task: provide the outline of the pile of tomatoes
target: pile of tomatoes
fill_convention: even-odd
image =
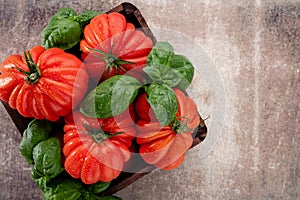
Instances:
[[[179,166],[184,160],[186,151],[191,147],[193,140],[192,134],[199,124],[200,120],[195,102],[186,94],[185,90],[190,83],[193,76],[193,67],[187,58],[175,54],[168,44],[163,42],[156,44],[142,31],[137,29],[132,23],[127,22],[123,15],[114,12],[109,14],[100,14],[93,17],[83,29],[83,34],[78,46],[80,46],[80,57],[59,47],[35,46],[21,55],[12,55],[7,57],[0,66],[0,99],[19,112],[22,116],[39,120],[46,120],[54,123],[63,119],[64,123],[63,131],[64,135],[61,141],[62,165],[65,171],[72,177],[80,180],[86,184],[93,184],[100,181],[109,182],[118,177],[133,154],[138,154],[147,163],[161,169],[170,170]],[[96,83],[96,88],[90,86]],[[166,76],[170,72],[170,77]],[[121,80],[121,84],[116,83]]]

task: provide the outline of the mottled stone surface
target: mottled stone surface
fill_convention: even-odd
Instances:
[[[134,0],[130,1],[138,7],[159,40],[170,36],[179,46],[191,41],[201,53],[196,51],[191,52],[191,57],[201,57],[203,66],[197,65],[199,73],[192,86],[200,112],[204,117],[210,116],[207,120],[209,131],[208,140],[189,151],[184,164],[174,171],[155,171],[119,192],[119,196],[126,200],[174,199],[299,199],[300,155],[299,111],[300,93],[300,2],[289,0],[248,1],[202,0],[197,1],[187,0]],[[0,37],[0,56],[1,62],[8,54],[21,52],[25,49],[40,43],[39,34],[52,14],[60,7],[70,6],[79,12],[87,9],[94,8],[105,11],[121,3],[121,1],[72,1],[72,3],[64,1],[0,1],[1,32]],[[30,170],[21,157],[17,148],[21,137],[1,105],[1,112],[0,183],[0,199],[41,199],[40,192],[30,177]],[[177,34],[164,34],[160,29],[168,29],[185,35],[177,38]],[[214,87],[221,82],[221,87]],[[218,73],[208,73],[214,70]]]

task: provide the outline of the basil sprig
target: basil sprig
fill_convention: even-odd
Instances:
[[[163,84],[167,85],[170,87],[177,87],[183,90],[186,90],[192,81],[194,73],[194,68],[192,64],[185,56],[181,55],[175,54],[172,46],[167,42],[158,42],[153,48],[149,55],[147,59],[147,65],[144,69],[144,71],[150,78],[154,83]]]
[[[34,160],[33,159],[33,151],[34,147],[42,141],[46,140],[49,136],[50,131],[51,133],[52,128],[51,124],[49,121],[45,120],[41,120],[33,119],[28,125],[27,129],[23,132],[23,136],[21,141],[20,144],[19,149],[22,155],[28,164],[33,164]]]
[[[194,68],[190,61],[186,57],[181,55],[175,54],[172,46],[167,42],[158,42],[153,48],[149,54],[146,67],[143,69],[150,79],[152,83],[150,85],[146,90],[147,96],[147,100],[151,106],[154,111],[155,115],[159,121],[162,126],[168,125],[174,121],[177,113],[178,107],[176,96],[174,92],[171,88],[177,87],[183,90],[187,89],[192,81],[194,73]]]
[[[50,137],[50,132],[52,131],[52,127],[50,122],[46,120],[41,120],[33,119],[28,125],[27,129],[24,131],[22,139],[19,148],[22,155],[27,162],[32,165],[31,173],[33,178],[37,179],[41,177],[47,177],[47,179],[55,177],[63,171],[63,167],[61,165],[61,153],[60,142],[57,137]]]
[[[80,41],[84,26],[94,17],[101,13],[94,11],[87,11],[79,15],[71,8],[60,8],[55,15],[52,16],[47,26],[43,29],[42,34],[42,44],[46,49],[54,47],[57,47],[65,50],[69,49],[73,47]]]

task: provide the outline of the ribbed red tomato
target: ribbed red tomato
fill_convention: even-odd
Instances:
[[[153,46],[153,41],[141,31],[136,29],[133,24],[127,23],[125,17],[121,14],[114,12],[109,14],[101,14],[93,18],[84,30],[84,37],[80,44],[81,50],[83,51],[82,58],[85,59],[85,64],[89,74],[93,79],[105,78],[105,79],[117,74],[121,75],[127,73],[136,77],[139,78],[139,73],[142,73],[142,69],[146,63],[147,57]]]
[[[66,171],[74,178],[80,178],[86,184],[92,184],[99,181],[108,182],[118,177],[123,168],[124,163],[128,161],[131,155],[129,150],[136,133],[134,126],[135,117],[133,113],[134,109],[132,105],[127,110],[118,116],[105,119],[88,118],[77,111],[65,118],[66,124],[64,128],[65,133],[64,138],[64,143],[63,152],[66,158],[64,166]]]
[[[178,103],[178,111],[176,115],[176,119],[170,126],[161,127],[158,121],[153,119],[152,108],[149,109],[148,103],[146,99],[146,95],[139,96],[135,105],[136,112],[139,117],[137,124],[137,136],[136,140],[140,147],[139,151],[142,157],[147,163],[152,164],[161,169],[170,170],[179,166],[183,161],[185,156],[185,152],[191,147],[193,140],[192,134],[194,130],[200,123],[200,119],[197,111],[197,107],[193,100],[178,89],[174,89]],[[149,110],[150,114],[145,114],[145,108]]]
[[[17,109],[20,114],[26,117],[33,117],[39,119],[47,119],[51,121],[56,121],[60,116],[64,116],[70,113],[75,106],[82,100],[87,90],[88,81],[89,81],[88,75],[82,67],[82,63],[78,58],[71,54],[69,54],[58,48],[53,48],[46,50],[41,46],[34,46],[31,50],[24,53],[24,56],[18,55],[11,55],[4,60],[0,67],[0,99],[6,102],[8,102],[10,107]]]

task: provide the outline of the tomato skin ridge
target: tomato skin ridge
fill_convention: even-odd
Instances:
[[[170,164],[166,166],[162,166],[160,167],[164,170],[172,170],[178,167],[183,163],[185,156],[185,154],[182,154],[177,160]]]
[[[74,178],[80,178],[81,169],[83,165],[84,159],[82,156],[82,155],[87,153],[89,151],[83,146],[79,146],[77,149],[77,151],[72,151],[72,153],[67,157],[66,158],[64,165],[65,166],[65,170]]]
[[[101,176],[100,172],[101,170],[100,163],[96,161],[98,160],[96,159],[90,155],[89,155],[85,161],[82,167],[82,169],[80,174],[82,181],[86,184],[92,184],[97,183]],[[89,173],[92,172],[94,173]]]
[[[149,131],[147,135],[146,135],[137,137],[136,140],[138,144],[142,144],[143,145],[150,142],[150,143],[155,142],[161,140],[162,140],[166,137],[171,134],[172,130],[170,129],[168,130],[163,130],[159,131],[159,135],[156,131],[150,132]]]
[[[108,14],[108,24],[109,28],[108,29],[110,33],[110,37],[118,33],[125,31],[127,26],[126,25],[127,22],[126,21],[125,17],[123,15],[116,12],[113,12]]]
[[[98,44],[93,41],[97,40],[97,38],[95,36],[94,32],[93,32],[91,27],[90,26],[86,26],[84,29],[84,33],[86,42],[92,46],[96,46]]]

